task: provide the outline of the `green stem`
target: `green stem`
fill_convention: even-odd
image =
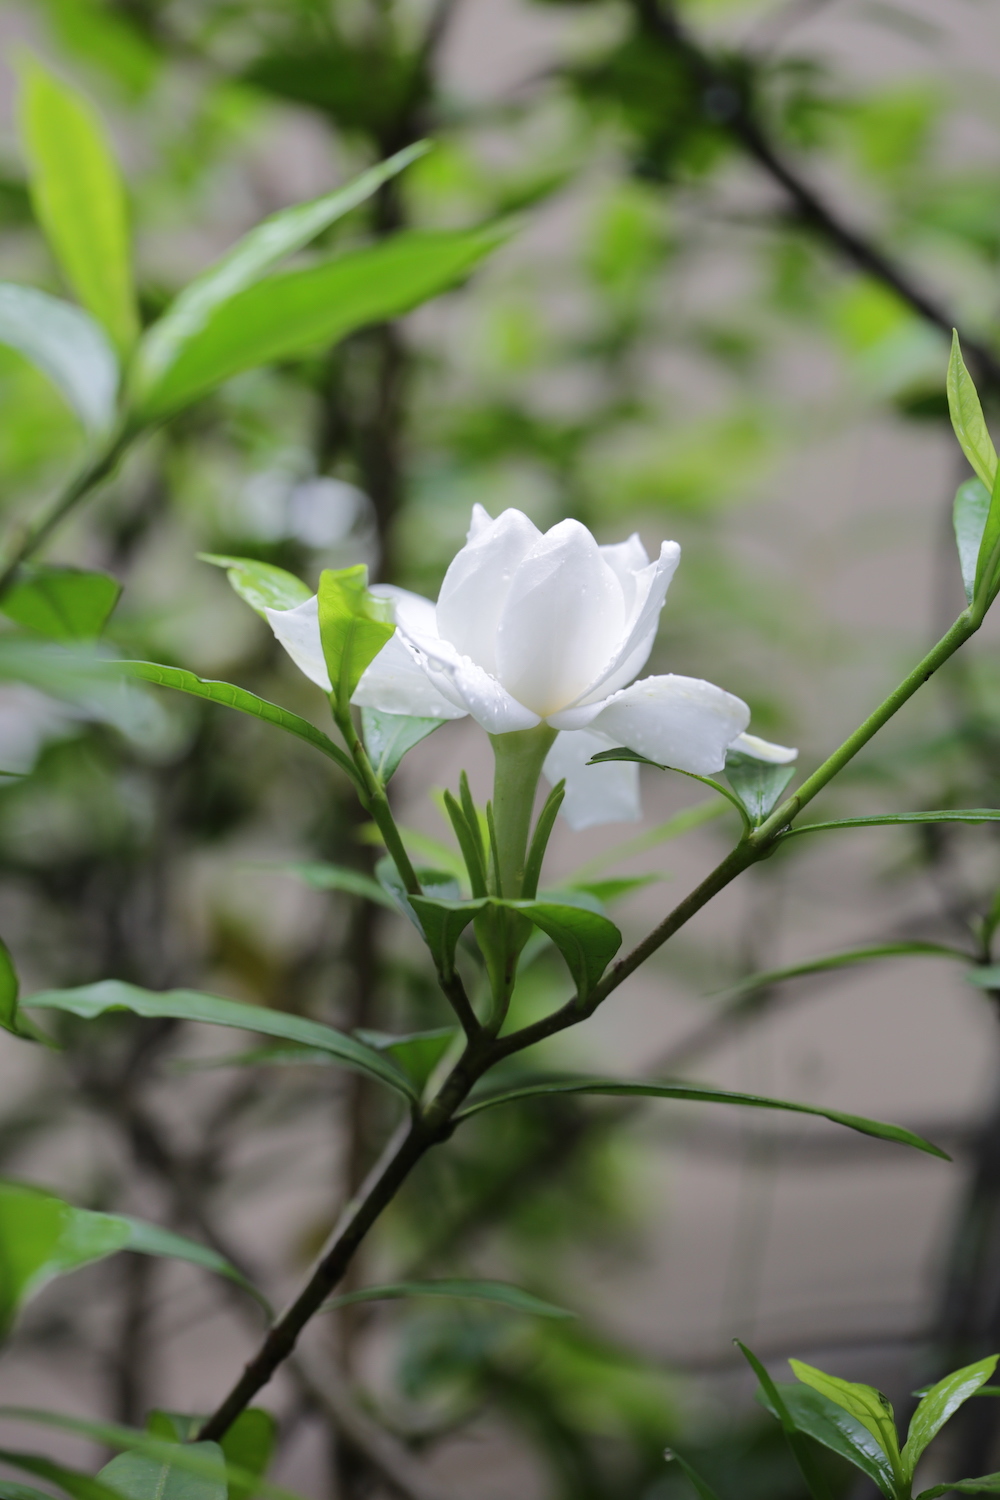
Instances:
[[[383,784],[376,775],[349,711],[342,714],[334,707],[334,717],[360,776],[363,788],[363,802],[378,828],[398,871],[408,895],[422,895],[422,888],[408,855],[393,816]]]
[[[490,736],[495,758],[493,809],[497,837],[498,869],[494,872],[499,884],[499,892],[508,899],[521,897],[534,801],[543,762],[556,736],[556,731],[542,724],[533,729]]]

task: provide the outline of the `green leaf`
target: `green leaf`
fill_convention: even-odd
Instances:
[[[274,565],[252,559],[231,557],[205,553],[198,553],[199,560],[227,570],[227,578],[234,591],[260,615],[266,618],[265,609],[291,610],[313,597],[310,588],[294,575]]]
[[[811,1388],[801,1385],[781,1384],[776,1387],[783,1405],[798,1430],[847,1460],[873,1480],[888,1500],[894,1500],[896,1486],[892,1468],[880,1445],[865,1427],[840,1406]],[[762,1403],[778,1415],[766,1391],[759,1394]]]
[[[488,891],[485,850],[477,811],[471,803],[471,794],[463,797],[463,804],[468,800],[469,806],[459,804],[447,789],[443,795],[443,807],[451,823],[461,850],[472,896],[476,899],[485,898]],[[467,780],[463,771],[463,794],[467,788]]]
[[[140,679],[230,707],[282,728],[319,750],[334,762],[357,785],[357,773],[349,757],[322,732],[305,719],[246,690],[225,682],[201,679],[192,672],[155,663],[122,660],[107,664],[119,675]]]
[[[753,826],[763,823],[776,805],[795,772],[794,764],[768,762],[741,752],[730,750],[726,754],[725,775],[748,813]]]
[[[819,823],[793,826],[780,834],[783,840],[803,834],[836,829],[951,822],[969,824],[977,824],[1000,821],[1000,809],[986,808],[971,809],[951,809],[850,818]]]
[[[739,812],[747,830],[752,826],[741,798],[723,784],[712,777],[702,776],[661,763],[656,762],[641,754],[625,747],[616,747],[596,754],[587,763],[592,765],[612,761],[622,761],[633,762],[663,771],[672,771],[712,787],[723,795]]]
[[[19,981],[9,950],[0,939],[0,1027],[21,1039],[37,1041],[47,1041],[43,1034],[22,1014],[18,1003]]]
[[[39,1455],[0,1449],[0,1462],[21,1469],[45,1479],[59,1487],[74,1500],[120,1500],[118,1492],[109,1488],[99,1480],[88,1475],[59,1464]],[[39,1493],[27,1487],[12,1485],[14,1492],[23,1491],[30,1496]],[[44,1500],[52,1500],[49,1495]]]
[[[477,263],[503,240],[505,231],[491,226],[470,231],[404,231],[372,247],[349,252],[314,266],[275,274],[239,293],[213,309],[203,327],[186,342],[171,365],[140,391],[139,409],[147,419],[173,412],[243,370],[301,357],[331,345],[359,327],[397,318],[464,279]]]
[[[186,1445],[189,1450],[212,1464],[214,1472],[212,1477],[192,1473],[185,1467],[138,1452],[120,1453],[99,1471],[98,1478],[128,1500],[227,1500],[227,1485],[226,1466],[222,1448],[215,1442],[200,1442]]]
[[[736,1338],[736,1344],[757,1376],[761,1391],[769,1408],[778,1419],[808,1488],[813,1500],[831,1500],[830,1491],[825,1475],[816,1460],[816,1456],[810,1444],[804,1440],[776,1385],[763,1365],[746,1345]]]
[[[50,1494],[19,1483],[15,1481],[5,1480],[0,1480],[0,1500],[51,1500]]]
[[[579,891],[592,896],[600,903],[605,904],[622,898],[636,891],[669,878],[666,874],[657,872],[639,876],[586,880],[575,879],[569,884],[568,889]]]
[[[667,1462],[676,1462],[693,1487],[701,1500],[719,1500],[717,1494],[689,1463],[674,1450],[666,1449],[664,1455]]]
[[[121,585],[109,574],[58,566],[22,566],[16,580],[0,601],[0,610],[20,625],[52,639],[66,641],[92,640],[100,636],[121,594]]]
[[[519,911],[550,938],[563,956],[581,999],[590,993],[621,946],[622,936],[616,926],[607,918],[584,908],[555,902],[516,900],[502,902],[504,906]]]
[[[376,879],[394,902],[397,910],[407,918],[423,936],[423,930],[420,920],[414,910],[393,859],[387,855],[378,861],[375,871]],[[415,871],[425,896],[429,895],[445,902],[461,902],[461,887],[460,876],[447,869],[439,869],[420,866]]]
[[[465,1118],[489,1108],[531,1097],[577,1093],[621,1097],[648,1097],[718,1103],[786,1111],[820,1117],[875,1138],[907,1145],[945,1160],[950,1160],[947,1154],[920,1136],[902,1127],[819,1106],[719,1089],[691,1083],[642,1083],[594,1078],[571,1078],[545,1080],[509,1089],[490,1095],[474,1096],[457,1118]]]
[[[969,956],[960,950],[941,944],[912,941],[874,945],[823,956],[780,968],[751,975],[724,991],[718,998],[724,1001],[736,1000],[787,980],[865,963],[888,957],[909,956],[947,957],[969,963]]]
[[[384,785],[389,782],[405,755],[417,744],[443,725],[447,720],[384,713],[370,708],[361,708],[362,733],[364,745],[376,775]]]
[[[430,149],[428,142],[419,142],[400,151],[341,188],[314,200],[292,206],[264,219],[219,260],[185,286],[163,316],[144,336],[138,358],[138,385],[149,389],[174,365],[185,346],[202,331],[214,311],[253,284],[280,261],[306,246],[328,227],[374,194],[380,186]]]
[[[297,877],[316,890],[336,890],[372,901],[394,912],[398,912],[397,904],[377,881],[362,872],[352,868],[326,863],[313,862],[284,864],[278,868]]]
[[[132,277],[130,237],[124,185],[98,115],[86,98],[29,57],[23,69],[20,108],[21,129],[30,167],[30,190],[35,213],[70,284],[83,306],[103,325],[117,349],[128,352],[136,337],[138,322]]]
[[[369,593],[367,583],[368,569],[362,564],[342,570],[324,570],[320,577],[318,593],[319,624],[324,657],[339,712],[348,713],[351,698],[364,672],[394,634],[390,603]]]
[[[953,339],[947,377],[947,391],[950,415],[955,434],[968,461],[987,491],[992,491],[998,467],[996,451],[987,428],[978,394],[963,359],[957,333],[953,330]]]
[[[991,495],[977,560],[974,587],[974,597],[978,597],[985,588],[991,598],[995,596],[1000,546],[1000,470],[998,470]]]
[[[939,1497],[954,1493],[971,1494],[990,1492],[1000,1492],[1000,1472],[978,1478],[954,1481],[929,1488],[916,1497],[916,1500],[939,1500]]]
[[[902,1451],[902,1461],[907,1478],[912,1478],[921,1455],[946,1422],[993,1374],[1000,1356],[992,1355],[952,1373],[937,1383],[921,1400],[910,1422],[907,1439]]]
[[[34,288],[0,282],[0,342],[18,351],[54,383],[89,434],[96,437],[107,435],[115,421],[119,371],[117,357],[101,326],[83,310]]]
[[[242,1411],[221,1439],[221,1447],[226,1464],[258,1477],[265,1476],[274,1450],[277,1433],[277,1425],[271,1413],[262,1408],[252,1407]],[[228,1500],[251,1500],[257,1486],[231,1478],[228,1487]]]
[[[964,977],[966,982],[982,989],[989,990],[1000,989],[1000,965],[988,965],[971,969]]]
[[[531,899],[536,898],[544,858],[556,819],[565,797],[565,780],[560,780],[551,790],[541,811],[534,829],[526,858],[522,887],[522,898]]]
[[[463,932],[475,915],[491,904],[488,897],[469,901],[441,899],[424,895],[410,897],[409,901],[419,920],[420,926],[437,969],[444,980],[449,980],[454,974],[457,943]]]
[[[359,1028],[354,1032],[359,1039],[379,1051],[389,1052],[408,1074],[418,1089],[422,1091],[435,1068],[449,1049],[458,1032],[455,1027],[443,1027],[402,1035],[395,1035]]]
[[[88,1019],[114,1011],[128,1011],[146,1018],[166,1018],[221,1026],[274,1037],[328,1052],[348,1068],[375,1078],[411,1099],[414,1092],[402,1073],[374,1050],[326,1025],[287,1013],[190,990],[153,992],[112,979],[76,988],[38,992],[22,1003],[31,1008],[55,1010]]]
[[[886,1397],[874,1387],[841,1379],[795,1359],[790,1359],[790,1366],[798,1379],[844,1409],[869,1432],[883,1450],[897,1478],[902,1474],[902,1467],[892,1405]]]
[[[432,1281],[410,1281],[365,1288],[339,1295],[324,1303],[321,1312],[364,1302],[424,1297],[485,1301],[502,1305],[522,1313],[557,1319],[571,1319],[577,1317],[575,1313],[543,1300],[516,1286],[498,1281],[454,1278]]]
[[[140,1220],[79,1209],[48,1192],[26,1184],[0,1179],[0,1337],[9,1330],[21,1306],[54,1278],[122,1250],[189,1261],[234,1281],[261,1301],[260,1294],[221,1256],[204,1246]]]
[[[953,509],[953,523],[964,589],[968,604],[973,603],[978,561],[991,500],[990,492],[979,479],[971,479],[962,484],[956,493]]]

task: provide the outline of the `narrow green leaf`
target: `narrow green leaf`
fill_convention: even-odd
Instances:
[[[986,808],[971,809],[949,809],[919,812],[877,815],[837,820],[813,824],[797,825],[786,830],[780,837],[784,840],[798,835],[836,829],[935,823],[949,823],[979,824],[1000,820],[1000,809]]]
[[[47,1191],[26,1184],[0,1179],[0,1337],[10,1328],[21,1306],[55,1278],[124,1249],[187,1261],[234,1281],[261,1301],[260,1294],[226,1260],[211,1249],[149,1223],[126,1216],[97,1213],[75,1207]]]
[[[622,934],[608,918],[581,907],[546,901],[515,900],[502,903],[507,907],[519,911],[549,937],[562,954],[581,998],[586,997],[594,987],[621,946]]]
[[[415,871],[425,897],[433,897],[445,902],[462,903],[461,881],[464,871],[452,872],[451,868],[441,869],[419,866]],[[394,902],[398,911],[402,913],[423,936],[423,927],[412,905],[392,857],[386,855],[378,861],[375,871],[376,879]]]
[[[326,1025],[287,1013],[190,990],[154,992],[112,979],[76,988],[38,992],[21,1003],[33,1009],[55,1010],[89,1019],[114,1011],[129,1011],[145,1018],[167,1018],[220,1026],[270,1036],[327,1051],[349,1069],[366,1074],[410,1098],[414,1094],[403,1074],[374,1050]]]
[[[145,388],[155,384],[176,361],[181,351],[205,326],[213,311],[256,282],[276,264],[306,246],[328,227],[374,194],[380,186],[430,149],[428,142],[418,142],[388,158],[342,187],[317,199],[291,206],[264,219],[209,268],[186,285],[162,317],[145,335],[139,354],[138,385]]]
[[[565,797],[565,780],[560,780],[552,789],[540,813],[532,835],[525,863],[525,871],[522,883],[522,897],[530,900],[536,898],[544,858],[557,816]]]
[[[403,1068],[421,1093],[433,1072],[452,1044],[459,1031],[454,1027],[442,1027],[403,1035],[395,1035],[359,1028],[354,1033],[360,1040],[379,1051],[388,1052]]]
[[[350,700],[364,672],[394,634],[390,602],[368,593],[368,568],[363,564],[341,570],[324,570],[320,577],[318,593],[319,624],[324,657],[339,711],[349,713]]]
[[[1000,471],[999,469],[993,487],[977,559],[974,587],[974,597],[978,597],[985,589],[991,598],[995,596],[998,565],[1000,558]]]
[[[385,786],[389,782],[405,755],[416,745],[444,724],[447,720],[383,713],[375,709],[361,708],[362,735],[365,748],[377,777]]]
[[[749,817],[741,799],[736,793],[714,778],[695,774],[653,760],[625,747],[617,747],[594,754],[588,763],[592,765],[612,761],[623,761],[639,763],[661,771],[672,771],[709,786],[719,792],[736,808],[748,831],[752,825]]]
[[[75,1500],[121,1500],[120,1495],[99,1480],[89,1475],[56,1463],[42,1456],[23,1452],[0,1449],[0,1462],[10,1466],[22,1469],[54,1484]],[[15,1485],[14,1491],[27,1488]],[[28,1494],[38,1493],[28,1489]]]
[[[591,878],[612,865],[642,854],[716,819],[726,811],[727,802],[712,797],[681,811],[670,818],[638,835],[610,848],[578,868],[564,883],[584,888],[591,882]]]
[[[0,1500],[51,1500],[50,1494],[19,1483],[15,1481],[5,1480],[0,1480]]]
[[[457,1118],[465,1118],[489,1108],[531,1097],[577,1093],[623,1097],[646,1097],[708,1102],[778,1110],[816,1116],[876,1138],[910,1146],[945,1160],[951,1160],[944,1151],[906,1128],[814,1105],[684,1083],[643,1083],[593,1078],[557,1078],[524,1085],[493,1094],[474,1096]]]
[[[379,883],[371,877],[356,869],[327,863],[311,862],[307,863],[290,863],[279,866],[282,871],[295,876],[317,890],[336,890],[372,901],[394,912],[398,912],[398,906]]]
[[[578,891],[591,896],[602,905],[624,897],[636,891],[669,878],[666,874],[657,872],[639,876],[586,880],[575,880],[564,889]]]
[[[284,729],[319,750],[334,762],[356,785],[358,780],[356,771],[348,756],[321,731],[305,719],[246,690],[225,682],[201,679],[192,672],[155,663],[121,660],[107,665],[119,675],[136,678],[179,691],[238,710]]]
[[[966,982],[984,990],[995,990],[1000,989],[1000,965],[995,964],[977,967],[969,970],[964,977]]]
[[[903,1473],[892,1405],[884,1395],[875,1388],[862,1383],[850,1382],[829,1374],[796,1359],[790,1359],[789,1364],[798,1379],[841,1407],[865,1427],[884,1451],[895,1475]]]
[[[942,944],[913,941],[874,945],[823,956],[780,968],[750,975],[716,997],[721,1001],[729,1002],[792,979],[875,961],[882,958],[916,956],[943,957],[969,962],[969,956],[958,949]]]
[[[992,491],[998,467],[996,451],[988,431],[977,391],[963,359],[957,333],[953,330],[953,339],[947,377],[947,391],[950,415],[955,434],[968,461],[987,491]]]
[[[911,1480],[922,1453],[948,1420],[993,1374],[1000,1356],[992,1355],[952,1373],[935,1384],[921,1400],[910,1422],[907,1439],[902,1451],[902,1460],[906,1476]]]
[[[242,291],[212,310],[203,327],[181,347],[174,362],[140,391],[140,409],[147,418],[162,416],[183,406],[243,370],[303,356],[335,343],[360,326],[397,318],[464,279],[506,236],[503,230],[491,226],[470,231],[403,231],[372,247],[347,253],[312,267],[277,273]]]
[[[0,1027],[24,1040],[47,1041],[43,1034],[22,1014],[18,1001],[19,991],[19,980],[9,950],[0,939]]]
[[[573,1319],[577,1314],[541,1299],[514,1285],[497,1281],[454,1278],[432,1281],[410,1281],[365,1288],[336,1296],[325,1303],[321,1311],[372,1301],[391,1300],[425,1297],[483,1301],[499,1304],[519,1312],[555,1319]]]
[[[781,1425],[813,1500],[831,1500],[829,1488],[826,1478],[809,1443],[805,1442],[775,1383],[761,1362],[745,1344],[736,1338],[735,1343],[757,1376],[761,1392],[768,1407],[777,1418]]]
[[[476,812],[472,808],[472,822],[450,792],[446,790],[443,799],[444,809],[451,823],[461,850],[469,880],[469,886],[474,899],[483,899],[487,894],[487,881],[485,855]]]
[[[409,901],[419,920],[421,928],[437,970],[445,981],[454,975],[457,943],[465,929],[477,913],[485,909],[491,903],[484,897],[471,901],[441,899],[425,896],[410,896]]]
[[[766,761],[742,752],[729,750],[726,757],[725,775],[745,808],[753,825],[757,826],[765,820],[776,805],[795,772],[795,764]]]
[[[689,1481],[701,1500],[719,1500],[717,1494],[692,1466],[674,1450],[666,1449],[664,1455],[667,1462],[675,1462]]]
[[[80,308],[33,288],[9,283],[0,283],[0,342],[18,351],[54,383],[91,437],[107,436],[115,422],[119,371],[117,357],[101,326]]]
[[[128,352],[136,337],[138,325],[131,266],[131,251],[125,188],[99,116],[85,97],[29,57],[23,67],[20,106],[21,130],[30,166],[30,190],[36,214],[68,281],[84,307],[103,325],[117,349]]]
[[[97,1477],[128,1500],[227,1500],[226,1464],[221,1447],[215,1442],[186,1444],[189,1450],[213,1465],[213,1476],[194,1474],[187,1469],[165,1459],[154,1458],[139,1451],[119,1454],[101,1469]]]
[[[51,565],[31,566],[25,565],[0,602],[2,612],[20,625],[52,639],[64,641],[80,641],[93,640],[100,636],[121,594],[121,585],[109,574]]]
[[[247,1474],[261,1477],[265,1475],[275,1448],[277,1433],[277,1425],[271,1413],[262,1408],[251,1407],[241,1413],[221,1439],[221,1448],[227,1466],[238,1468]],[[231,1478],[228,1487],[228,1500],[250,1500],[257,1487],[245,1481],[239,1481]]]
[[[1000,1492],[1000,1472],[978,1478],[954,1481],[929,1488],[916,1497],[916,1500],[939,1500],[939,1497],[949,1495],[956,1492],[964,1494],[991,1493]]]
[[[986,523],[990,507],[991,493],[979,479],[971,479],[962,484],[956,493],[953,509],[953,523],[964,589],[968,603],[972,604],[975,593],[977,567]]]
[[[873,1480],[888,1500],[894,1500],[896,1493],[895,1477],[888,1459],[877,1441],[865,1427],[839,1405],[807,1386],[782,1383],[776,1387],[783,1405],[798,1430],[847,1460]],[[777,1416],[767,1393],[762,1391],[759,1399]]]
[[[265,609],[290,610],[305,602],[313,596],[309,587],[294,575],[274,565],[252,559],[198,553],[199,560],[227,570],[227,578],[234,591],[260,615],[266,618]]]

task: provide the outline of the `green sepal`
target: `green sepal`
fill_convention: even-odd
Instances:
[[[384,713],[364,706],[361,710],[362,736],[366,751],[376,776],[383,785],[388,784],[405,755],[420,742],[448,721],[443,719]]]
[[[319,625],[324,657],[332,686],[332,694],[339,714],[349,714],[351,698],[365,670],[394,635],[391,602],[372,595],[368,589],[368,569],[363,563],[343,570],[326,570],[321,574],[318,591]]]
[[[795,772],[794,764],[765,761],[739,751],[729,750],[726,755],[725,774],[732,788],[739,798],[754,827],[764,822],[776,805]]]

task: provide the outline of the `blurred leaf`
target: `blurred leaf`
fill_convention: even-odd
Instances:
[[[0,1028],[22,1039],[46,1042],[47,1038],[22,1014],[18,1001],[19,981],[8,947],[0,939]]]
[[[241,1470],[248,1475],[265,1476],[275,1447],[277,1436],[277,1424],[271,1413],[263,1408],[252,1407],[242,1411],[221,1439],[221,1448],[226,1464]],[[230,1477],[228,1489],[228,1500],[251,1500],[257,1488],[248,1482]]]
[[[0,1337],[8,1332],[21,1306],[52,1280],[89,1263],[126,1249],[145,1254],[184,1260],[201,1266],[234,1281],[261,1301],[260,1293],[220,1255],[204,1246],[140,1220],[80,1209],[41,1189],[0,1178]]]
[[[888,1500],[894,1500],[895,1488],[892,1468],[880,1445],[867,1429],[841,1406],[809,1387],[784,1383],[776,1387],[786,1410],[799,1430],[849,1462],[872,1479]],[[762,1402],[777,1418],[778,1414],[765,1390],[759,1395]]]
[[[552,788],[538,816],[528,849],[522,883],[522,897],[532,900],[536,897],[544,859],[556,819],[565,797],[565,780],[560,780]]]
[[[51,1500],[51,1495],[47,1492],[43,1492],[11,1480],[0,1480],[0,1500]]]
[[[614,761],[633,762],[662,771],[673,771],[709,786],[720,792],[739,812],[746,829],[750,831],[750,820],[739,796],[713,777],[703,776],[654,761],[639,753],[626,747],[615,747],[593,755],[588,763],[592,765]]]
[[[920,1493],[915,1500],[937,1500],[941,1497],[956,1492],[964,1494],[972,1494],[990,1492],[1000,1492],[1000,1472],[978,1478],[955,1481],[935,1486]]]
[[[294,575],[279,567],[258,560],[199,553],[199,560],[227,570],[227,578],[234,591],[264,619],[266,609],[291,610],[310,599],[313,591]]]
[[[313,35],[306,45],[277,46],[251,63],[242,76],[245,81],[273,95],[323,112],[343,130],[361,133],[366,143],[383,138],[419,103],[423,87],[419,51],[399,50],[390,33],[350,43],[337,33],[331,20],[323,28],[322,38]]]
[[[945,1160],[950,1160],[947,1154],[920,1136],[902,1127],[818,1106],[685,1083],[642,1083],[592,1078],[557,1078],[505,1090],[496,1094],[475,1096],[457,1117],[463,1119],[497,1105],[532,1097],[579,1093],[620,1097],[647,1097],[718,1103],[779,1110],[820,1117],[875,1138],[907,1145]]]
[[[727,810],[728,802],[714,797],[683,810],[657,825],[603,852],[587,862],[566,878],[565,884],[587,889],[591,877],[609,866],[647,852],[663,843],[679,837],[719,817]]]
[[[947,391],[952,424],[962,450],[979,479],[988,491],[992,492],[998,467],[996,451],[986,425],[977,391],[963,359],[957,333],[954,332],[947,378]]]
[[[941,1380],[922,1398],[911,1419],[906,1442],[901,1455],[905,1472],[910,1479],[924,1450],[954,1413],[993,1375],[1000,1356],[992,1355],[952,1373]]]
[[[470,231],[405,231],[369,248],[352,251],[309,268],[281,272],[247,288],[212,310],[204,326],[186,342],[171,366],[138,390],[140,411],[149,419],[176,410],[243,370],[300,357],[337,342],[356,328],[397,318],[464,279],[479,261],[501,243],[506,232],[493,226]]]
[[[504,1282],[455,1278],[432,1281],[410,1281],[365,1288],[336,1296],[326,1302],[320,1310],[324,1311],[364,1302],[421,1297],[466,1299],[496,1303],[520,1312],[548,1318],[573,1319],[577,1314],[545,1301],[518,1287]]]
[[[718,1495],[687,1461],[672,1449],[665,1449],[664,1456],[667,1462],[676,1462],[695,1490],[701,1500],[719,1500]]]
[[[1000,569],[1000,466],[998,468],[991,494],[977,560],[973,595],[978,595],[985,587],[991,599],[996,595],[998,573]]]
[[[396,1035],[359,1028],[355,1032],[359,1039],[379,1051],[389,1052],[404,1069],[421,1091],[458,1034],[456,1027],[442,1027],[403,1035]]]
[[[990,506],[990,493],[979,479],[971,479],[961,485],[956,494],[953,511],[953,521],[961,571],[967,601],[970,605],[974,599],[978,561]]]
[[[813,1500],[830,1500],[830,1490],[822,1470],[817,1463],[814,1452],[808,1443],[804,1442],[793,1417],[783,1400],[778,1388],[761,1362],[746,1345],[737,1339],[736,1344],[757,1376],[760,1388],[768,1407],[778,1419],[798,1464]]]
[[[602,903],[609,903],[650,885],[668,878],[664,873],[651,873],[646,875],[589,880],[573,880],[569,887],[589,894]]]
[[[144,336],[138,359],[138,388],[153,388],[176,363],[186,345],[203,330],[215,310],[261,279],[276,264],[307,245],[334,222],[374,194],[380,186],[430,149],[428,142],[419,142],[402,150],[343,187],[310,202],[294,205],[266,218],[240,240],[228,253],[185,286],[160,320]]]
[[[894,1474],[899,1475],[901,1471],[900,1455],[892,1405],[884,1395],[875,1388],[862,1383],[850,1382],[829,1374],[796,1359],[790,1359],[789,1363],[797,1378],[846,1411],[868,1431],[880,1446],[888,1459]]]
[[[9,1466],[19,1468],[51,1482],[75,1500],[120,1500],[118,1493],[90,1475],[71,1469],[38,1455],[0,1449],[0,1461]],[[33,1496],[39,1493],[28,1487],[12,1484],[12,1500],[23,1500],[24,1495]],[[52,1500],[48,1494],[44,1500]]]
[[[335,890],[366,899],[396,912],[398,908],[396,904],[377,881],[363,872],[350,867],[318,862],[297,862],[280,865],[280,869],[299,878],[316,890]]]
[[[215,1478],[195,1474],[163,1459],[156,1459],[138,1452],[119,1454],[100,1470],[97,1477],[112,1487],[128,1500],[227,1500],[226,1466],[221,1447],[213,1442],[187,1444],[188,1449],[216,1466]]]
[[[135,98],[145,95],[155,82],[161,67],[161,59],[155,48],[128,16],[98,0],[40,0],[61,48],[99,68]]]
[[[387,784],[410,749],[448,721],[444,720],[385,713],[369,708],[361,708],[361,715],[363,739],[367,753],[377,776],[383,784]]]
[[[885,957],[910,956],[948,957],[971,964],[971,958],[961,950],[941,944],[908,940],[892,943],[866,946],[804,961],[791,965],[750,975],[724,991],[716,998],[730,1001],[788,980],[869,962]]]
[[[971,809],[949,809],[921,812],[878,815],[845,819],[813,824],[797,825],[785,830],[779,837],[784,840],[798,835],[833,829],[954,822],[966,824],[979,824],[1000,820],[1000,809],[986,808]]]
[[[319,580],[318,599],[319,625],[324,657],[338,708],[341,713],[349,713],[351,698],[365,670],[396,632],[390,602],[368,592],[368,568],[363,564],[341,570],[324,570]]]
[[[278,1038],[327,1051],[349,1069],[366,1074],[410,1098],[414,1092],[402,1073],[369,1047],[325,1025],[291,1014],[190,990],[154,992],[115,980],[109,980],[69,989],[40,991],[22,1002],[31,1009],[51,1009],[90,1019],[109,1012],[125,1010],[146,1018],[166,1018],[228,1027]]]
[[[20,625],[52,639],[66,641],[93,640],[100,636],[120,597],[121,585],[109,574],[53,565],[25,566],[21,568],[14,583],[0,601],[0,610]]]
[[[730,749],[726,754],[725,775],[744,806],[754,826],[763,823],[777,804],[795,771],[795,764],[770,762]]]
[[[124,186],[99,116],[85,97],[46,70],[30,56],[23,66],[20,111],[21,128],[31,169],[31,193],[36,215],[69,282],[81,302],[107,330],[119,351],[129,351],[139,329],[132,278],[130,237]]]
[[[119,371],[117,357],[101,326],[81,309],[33,288],[9,283],[0,283],[0,342],[15,349],[52,380],[89,434],[97,437],[109,432],[115,421]]]
[[[126,677],[133,677],[230,707],[282,728],[316,748],[337,764],[353,783],[357,784],[357,773],[348,756],[323,733],[308,721],[293,713],[232,684],[200,678],[188,671],[155,663],[122,660],[110,664],[115,672]]]

